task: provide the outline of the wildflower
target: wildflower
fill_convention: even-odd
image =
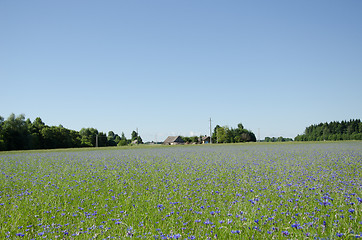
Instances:
[[[128,227],[130,228],[127,228],[127,236],[133,236],[134,232],[132,227]]]
[[[211,225],[214,224],[210,221],[209,220],[209,219],[208,219],[203,223],[207,225]]]
[[[293,225],[292,223],[292,228],[301,229],[302,228],[300,224],[298,223],[294,223]]]

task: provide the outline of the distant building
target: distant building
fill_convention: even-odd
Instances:
[[[167,137],[165,141],[162,143],[165,145],[173,145],[184,144],[184,140],[179,136],[170,136],[168,137]]]
[[[200,143],[202,144],[206,144],[210,143],[210,137],[209,136],[205,136],[200,139],[199,140]]]

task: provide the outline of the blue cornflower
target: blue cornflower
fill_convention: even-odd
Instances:
[[[302,228],[300,224],[298,223],[294,223],[293,225],[292,223],[292,228],[302,229],[300,228]]]
[[[208,219],[203,223],[207,225],[212,225],[213,223]]]
[[[330,202],[327,200],[323,200],[320,204],[324,206],[331,205],[332,205],[331,202]]]
[[[181,235],[180,234],[176,234],[171,237],[172,238],[177,239],[181,238]]]
[[[134,228],[131,227],[127,228],[127,236],[133,236],[133,229]]]

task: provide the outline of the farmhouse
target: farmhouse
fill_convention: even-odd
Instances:
[[[183,139],[179,136],[171,136],[167,137],[165,141],[162,143],[165,145],[173,145],[184,144],[184,143]]]
[[[206,144],[210,143],[210,137],[209,136],[205,136],[201,138],[200,137],[199,142],[202,144]]]

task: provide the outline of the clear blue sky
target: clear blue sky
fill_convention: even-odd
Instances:
[[[23,114],[32,121],[39,116],[48,125],[61,125],[70,129],[79,130],[83,127],[93,127],[106,133],[111,130],[119,134],[123,131],[128,138],[137,127],[143,140],[163,140],[169,135],[181,135],[208,134],[210,116],[214,125],[236,127],[239,122],[257,135],[259,128],[261,140],[266,136],[294,137],[311,124],[362,118],[362,1],[358,0],[256,1],[158,1],[124,1],[120,0],[98,1],[5,0],[0,2],[0,115],[6,118],[12,113]]]

